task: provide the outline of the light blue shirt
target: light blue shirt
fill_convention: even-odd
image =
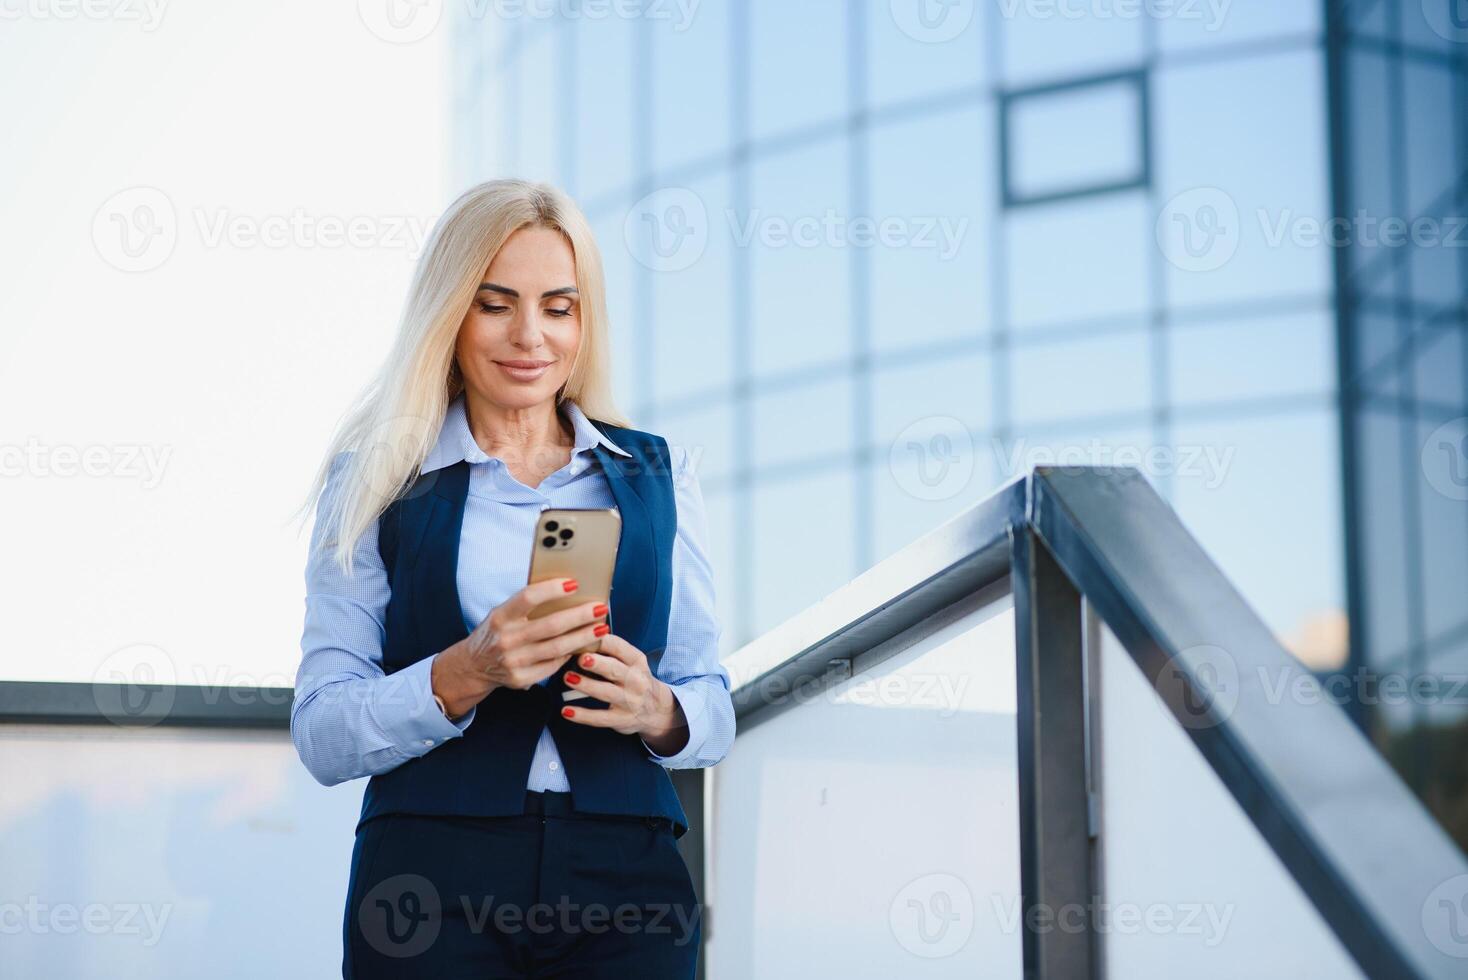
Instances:
[[[390,587],[379,549],[375,522],[353,549],[353,576],[347,576],[321,542],[320,507],[306,570],[305,626],[291,717],[292,738],[305,766],[324,786],[390,770],[462,735],[485,704],[451,723],[432,700],[431,672],[434,655],[386,676],[381,666]],[[616,455],[631,456],[595,428],[573,401],[561,405],[576,434],[570,461],[533,489],[515,479],[502,460],[485,454],[472,437],[462,396],[451,404],[436,442],[421,469],[425,473],[466,460],[471,471],[462,527],[457,582],[466,629],[471,629],[525,584],[536,519],[543,508],[605,508],[616,504],[591,448],[599,444]],[[662,756],[647,748],[650,757],[669,769],[713,766],[726,755],[736,731],[728,675],[717,659],[720,636],[702,492],[685,449],[669,444],[678,521],[672,558],[673,589],[666,647],[656,667],[656,676],[670,686],[688,721],[688,742],[676,755]],[[571,789],[548,726],[541,731],[526,789],[564,791]],[[324,491],[327,498],[338,491],[335,466]]]

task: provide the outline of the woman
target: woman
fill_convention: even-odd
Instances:
[[[712,766],[726,754],[735,731],[727,674],[716,660],[719,636],[701,495],[686,454],[657,436],[631,428],[612,404],[602,263],[588,223],[568,196],[545,184],[501,179],[468,190],[439,220],[416,272],[396,343],[379,376],[336,437],[317,481],[301,665],[292,712],[292,738],[307,768],[325,786],[370,774],[356,833],[344,920],[344,977],[693,977],[701,931],[698,903],[675,840],[688,826],[666,768]],[[525,585],[535,521],[544,507],[618,507],[623,524],[609,605],[592,600],[532,621],[529,610],[578,586],[566,578]],[[593,710],[561,696],[575,689],[607,705]]]

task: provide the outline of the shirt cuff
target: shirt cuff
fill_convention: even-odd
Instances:
[[[450,722],[433,699],[431,672],[436,653],[388,676],[393,683],[384,702],[378,703],[378,723],[394,744],[411,756],[420,756],[445,741],[461,736],[473,719],[477,706],[456,721]]]
[[[696,757],[708,734],[708,723],[705,708],[706,693],[690,683],[669,685],[682,710],[688,726],[688,737],[685,746],[674,755],[664,756],[657,753],[642,739],[642,743],[652,759],[667,768],[684,768]]]

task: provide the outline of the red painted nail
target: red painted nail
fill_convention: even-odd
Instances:
[[[594,656],[590,654],[583,655],[582,662],[583,666],[590,667],[594,666],[595,664]]]
[[[608,604],[603,603],[598,603],[593,609],[593,616],[601,616],[606,615],[609,610]]]
[[[562,710],[563,717],[568,718],[574,718],[574,709],[570,707],[564,707]]]
[[[570,684],[576,684],[580,682],[582,678],[577,674],[573,672],[568,672],[564,675],[567,683]]]
[[[574,578],[566,580],[563,584],[563,588],[565,592],[570,592],[575,591],[578,587],[578,582]]]
[[[594,635],[599,637],[607,634],[611,630],[608,624],[603,623],[597,625],[594,630]]]

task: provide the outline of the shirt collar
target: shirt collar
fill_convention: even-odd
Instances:
[[[496,459],[483,452],[474,439],[468,423],[464,397],[461,393],[449,407],[435,444],[422,465],[420,473],[428,473],[462,461],[472,464]],[[599,445],[619,455],[630,457],[631,453],[621,448],[599,430],[584,413],[576,402],[568,399],[560,403],[564,414],[571,423],[574,431],[573,457]]]

